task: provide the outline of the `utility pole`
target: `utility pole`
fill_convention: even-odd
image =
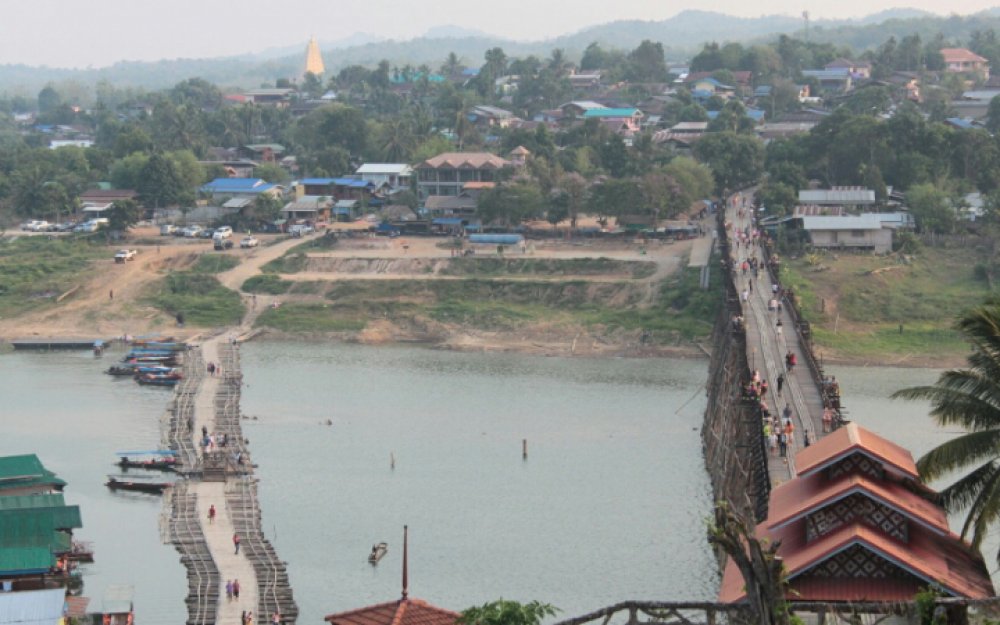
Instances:
[[[802,16],[804,20],[805,24],[804,39],[807,45],[809,41],[809,14],[808,10],[802,11]]]

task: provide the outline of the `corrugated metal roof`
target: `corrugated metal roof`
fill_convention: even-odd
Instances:
[[[59,621],[63,615],[66,598],[66,589],[52,589],[0,593],[0,625],[53,625]]]
[[[64,494],[60,493],[48,493],[46,494],[20,495],[14,496],[4,496],[0,497],[0,510],[8,510],[28,508],[39,508],[59,506],[65,506]]]
[[[55,565],[55,557],[49,549],[44,547],[8,547],[0,549],[0,573],[6,574],[19,573],[43,573],[48,571]]]
[[[403,174],[412,172],[410,165],[403,163],[365,163],[356,170],[357,174]]]
[[[35,454],[0,457],[0,490],[30,486],[40,486],[49,485],[57,487],[65,486],[66,482],[56,477],[54,473],[46,469]]]
[[[803,228],[807,231],[834,230],[842,231],[845,230],[879,230],[883,228],[883,223],[876,215],[870,214],[865,215],[832,217],[824,216],[807,216],[801,217],[803,224]]]
[[[103,596],[102,601],[103,612],[106,614],[124,614],[132,611],[132,604],[134,593],[133,587],[129,585],[113,585],[107,587]]]
[[[799,190],[799,202],[805,204],[874,204],[876,199],[874,190],[862,188],[836,188],[838,189],[820,190]]]
[[[637,108],[602,108],[600,109],[590,109],[585,111],[583,117],[586,118],[631,117],[635,116],[637,114],[641,114]]]
[[[69,506],[57,506],[0,510],[0,533],[9,523],[34,523],[46,527],[51,523],[52,529],[73,529],[82,527],[82,521],[79,506],[75,505]]]

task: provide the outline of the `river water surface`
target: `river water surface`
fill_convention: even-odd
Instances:
[[[707,362],[699,360],[560,359],[503,354],[469,354],[394,347],[262,342],[243,346],[244,395],[245,431],[258,472],[264,529],[287,564],[302,623],[319,623],[323,615],[398,598],[400,592],[402,525],[410,525],[410,595],[456,611],[499,598],[550,602],[567,618],[626,599],[713,599],[719,582],[704,534],[711,501],[699,439]],[[0,455],[33,453],[68,482],[66,502],[81,505],[85,527],[77,535],[94,543],[97,562],[86,567],[85,590],[97,607],[106,584],[133,583],[143,624],[184,622],[185,572],[173,547],[159,541],[160,499],[108,493],[102,484],[118,449],[158,447],[159,423],[169,393],[101,375],[113,356],[98,360],[86,352],[0,354]],[[920,454],[950,435],[935,428],[923,404],[887,401],[892,390],[936,379],[936,371],[835,367],[852,419]],[[388,541],[389,554],[374,568],[365,559],[372,544]],[[521,439],[528,439],[528,459],[521,459]]]

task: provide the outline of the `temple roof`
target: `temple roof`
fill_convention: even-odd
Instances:
[[[853,546],[860,546],[903,571],[928,583],[940,584],[950,595],[977,599],[995,596],[993,586],[981,556],[953,534],[940,536],[916,527],[911,533],[909,543],[902,543],[861,522],[855,522],[841,527],[807,544],[800,524],[792,524],[776,530],[768,530],[763,523],[757,526],[756,537],[781,542],[778,553],[783,559],[790,586],[799,600],[825,600],[848,601],[875,600],[912,600],[912,593],[906,584],[900,585],[897,580],[859,576],[852,578],[830,578],[839,590],[848,594],[836,594],[832,585],[825,589],[807,579],[801,589],[797,584],[797,578],[808,573],[819,565]],[[730,558],[725,569],[719,596],[721,602],[737,602],[745,599],[743,577]],[[811,588],[817,595],[805,593]]]
[[[824,436],[813,444],[799,451],[794,458],[798,477],[805,477],[831,465],[853,453],[858,452],[877,460],[889,469],[915,479],[920,479],[911,453],[906,449],[879,436],[855,423],[849,423],[835,431]]]
[[[401,599],[345,612],[327,615],[323,619],[333,625],[454,625],[461,614],[430,605],[424,601],[416,599]]]
[[[821,474],[814,473],[806,477],[800,477],[781,484],[772,491],[769,506],[768,517],[764,523],[769,529],[776,529],[787,525],[853,494],[860,493],[900,513],[930,530],[942,534],[947,534],[950,530],[946,516],[943,510],[925,498],[900,484],[889,481],[878,480],[862,475],[847,475],[830,482]]]

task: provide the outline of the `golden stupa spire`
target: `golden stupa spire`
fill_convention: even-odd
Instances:
[[[317,76],[323,75],[325,69],[319,47],[313,35],[307,45],[305,68],[305,73],[311,73]]]

